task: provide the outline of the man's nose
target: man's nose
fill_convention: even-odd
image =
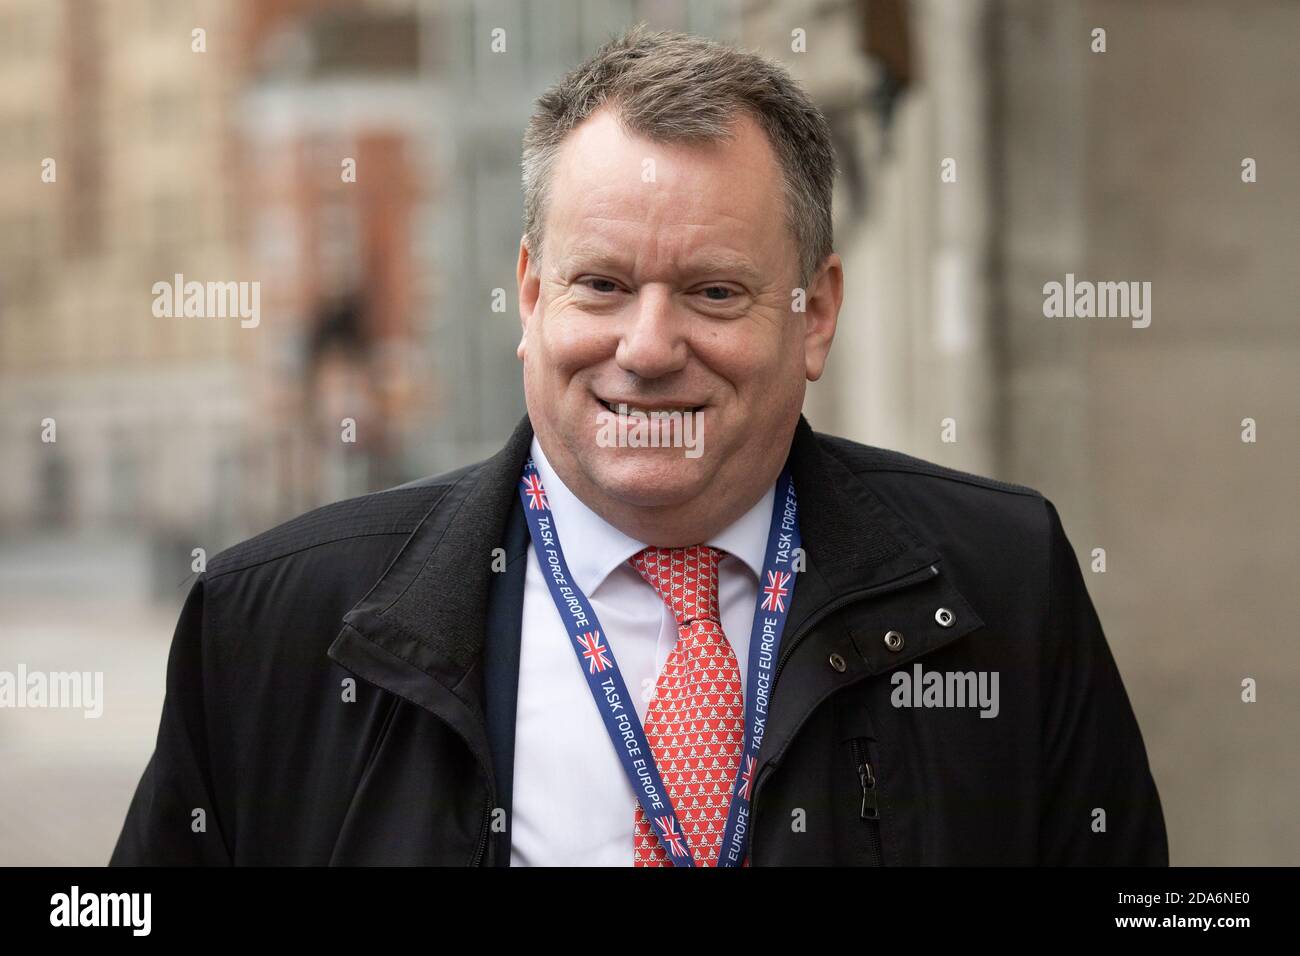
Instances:
[[[642,378],[656,378],[682,369],[686,363],[688,347],[684,337],[683,316],[678,315],[669,290],[657,284],[647,284],[639,291],[629,321],[620,340],[615,358],[621,368]]]

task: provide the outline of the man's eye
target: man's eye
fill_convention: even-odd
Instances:
[[[706,287],[701,290],[711,301],[725,302],[736,295],[735,291],[729,288],[717,285]]]
[[[595,277],[581,280],[581,284],[586,286],[597,292],[606,293],[617,291],[617,284],[611,280]]]

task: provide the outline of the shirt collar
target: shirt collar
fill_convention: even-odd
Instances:
[[[547,494],[548,502],[562,543],[570,542],[564,556],[572,579],[586,594],[591,595],[615,569],[647,546],[645,542],[633,538],[611,525],[570,491],[551,466],[535,434],[531,444],[531,454]],[[766,550],[775,490],[775,482],[745,514],[709,539],[706,544],[720,549],[737,558],[759,579]]]

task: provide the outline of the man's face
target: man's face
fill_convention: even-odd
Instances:
[[[798,254],[786,223],[780,167],[760,127],[749,117],[739,119],[731,141],[702,145],[665,145],[627,134],[609,108],[593,114],[567,137],[556,163],[546,213],[544,255],[535,263],[522,243],[518,273],[523,334],[518,348],[530,418],[552,464],[579,497],[623,506],[656,508],[745,496],[751,504],[780,471],[802,406],[806,381],[820,376],[833,332],[842,279],[835,256],[832,278],[804,313],[793,310]],[[621,402],[635,408],[696,410],[704,453],[690,458],[681,447],[607,447],[601,431]]]

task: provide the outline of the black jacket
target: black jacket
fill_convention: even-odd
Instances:
[[[789,454],[808,565],[797,583],[780,655],[752,807],[751,864],[1167,864],[1166,830],[1140,732],[1068,540],[1052,503],[1036,492],[813,432],[801,417]],[[214,556],[188,596],[172,643],[157,747],[134,794],[112,864],[506,864],[522,593],[528,536],[516,489],[533,430],[525,417],[501,452],[481,464],[313,511]],[[903,707],[891,673],[914,674],[921,672],[998,674],[998,716],[981,718],[978,707]],[[495,548],[504,548],[505,573],[493,572]]]

